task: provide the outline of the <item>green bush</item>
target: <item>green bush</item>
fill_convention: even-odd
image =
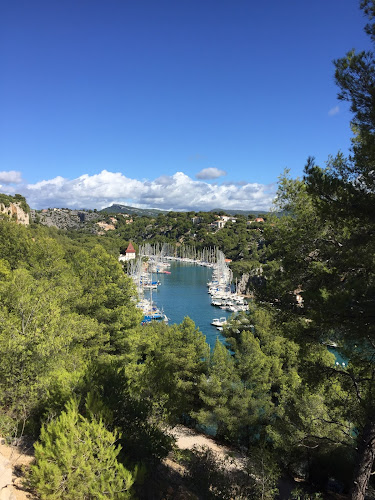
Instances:
[[[36,490],[42,500],[78,500],[127,499],[131,497],[130,489],[134,481],[132,473],[116,460],[121,448],[115,445],[118,435],[107,430],[101,420],[89,420],[79,414],[77,401],[71,400],[58,418],[42,428],[40,440],[35,446],[36,463],[31,470],[31,484]]]

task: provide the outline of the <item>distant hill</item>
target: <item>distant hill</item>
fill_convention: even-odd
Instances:
[[[142,216],[142,215],[146,216],[155,217],[160,214],[169,213],[165,210],[153,209],[144,209],[118,204],[114,204],[111,206],[100,210],[101,213],[112,213],[110,214],[126,213],[132,215],[134,214]],[[231,209],[227,210],[219,208],[208,211],[211,213],[218,213],[222,212],[228,215],[245,215],[243,216],[253,215],[255,216],[263,214],[266,215],[271,213],[263,210],[239,210]],[[192,211],[198,212],[202,210],[197,209]],[[179,210],[174,210],[175,212],[179,212]]]
[[[138,215],[142,216],[156,217],[157,215],[167,213],[167,210],[151,209],[145,209],[137,208],[119,204],[114,204],[109,207],[100,210],[100,213],[108,213],[112,214],[125,213],[132,215]]]

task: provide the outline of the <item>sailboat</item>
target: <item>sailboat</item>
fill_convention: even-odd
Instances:
[[[148,302],[148,308],[143,309],[144,315],[144,317],[141,323],[142,326],[149,324],[153,321],[163,321],[168,324],[168,319],[166,315],[156,307],[156,306],[153,302],[152,297],[152,293],[153,287],[150,287],[150,298]],[[152,282],[152,272],[151,274],[151,284]]]

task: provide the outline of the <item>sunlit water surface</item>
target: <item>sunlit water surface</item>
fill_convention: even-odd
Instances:
[[[161,274],[153,275],[153,280],[158,279],[161,283],[157,290],[153,290],[152,295],[153,302],[161,309],[162,309],[169,319],[169,324],[177,323],[181,323],[186,315],[194,321],[196,325],[206,337],[207,343],[213,348],[217,339],[224,340],[217,328],[210,324],[213,318],[229,317],[231,313],[211,305],[211,297],[208,293],[207,282],[211,280],[212,274],[212,269],[207,267],[186,263],[172,261],[170,269],[171,274]]]

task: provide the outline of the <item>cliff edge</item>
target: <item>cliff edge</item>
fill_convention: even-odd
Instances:
[[[13,196],[2,194],[0,194],[0,216],[5,216],[13,220],[18,224],[29,225],[30,223],[29,207],[26,202],[25,198],[17,194]]]

